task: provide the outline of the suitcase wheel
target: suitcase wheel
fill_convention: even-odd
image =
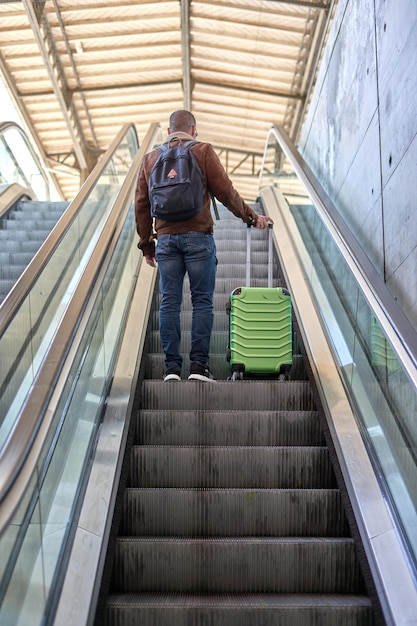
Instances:
[[[242,380],[244,376],[245,366],[244,364],[234,363],[232,366],[232,374],[229,379],[230,380],[234,381],[238,380]]]
[[[291,367],[290,365],[282,365],[280,368],[278,379],[281,381],[287,381],[289,378],[289,374]]]

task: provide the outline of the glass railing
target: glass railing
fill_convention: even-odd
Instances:
[[[25,286],[23,300],[12,314],[7,313],[8,298],[0,309],[0,450],[13,428],[26,397],[35,380],[46,351],[92,252],[113,205],[119,189],[138,149],[136,133],[133,127],[129,127],[123,133],[111,155],[98,164],[102,167],[97,181],[90,189],[88,179],[80,192],[82,201],[74,200],[65,219],[73,212],[72,219],[56,242],[55,248],[43,266],[41,261],[40,273],[29,287]],[[51,233],[50,240],[56,237],[62,223]],[[19,290],[20,284],[15,284],[15,291]],[[23,274],[21,283],[26,278]]]
[[[273,128],[268,136],[260,185],[278,187],[286,202],[287,217],[308,284],[329,339],[336,361],[355,411],[369,453],[415,567],[417,563],[417,368],[416,333],[397,305],[328,198],[320,199],[311,186],[304,186],[311,173],[293,147],[287,147],[285,130]]]
[[[69,300],[68,307],[58,325],[37,379],[25,402],[23,418],[40,419],[39,434],[35,434],[28,459],[22,467],[2,507],[8,506],[9,495],[15,490],[19,493],[19,504],[3,527],[0,543],[0,624],[31,626],[52,623],[71,545],[101,421],[128,312],[141,258],[134,241],[136,237],[132,202],[134,185],[140,160],[159,135],[156,125],[145,138],[140,150],[134,156],[136,134],[130,130],[106,168],[99,210],[94,205],[90,211],[101,214],[112,209],[100,234],[89,237],[88,247],[97,244],[86,262],[87,248],[82,255],[68,252],[83,262],[84,269],[78,285],[65,292]],[[37,402],[37,388],[45,380],[48,391],[45,404]],[[57,354],[63,359],[58,373],[55,377],[51,372]],[[108,503],[103,502],[103,510],[94,511],[99,528]],[[22,491],[20,483],[25,472],[28,476],[26,487]],[[82,222],[87,231],[91,233],[90,220]],[[90,533],[85,541],[96,541]],[[36,457],[33,465],[30,456]],[[89,566],[80,562],[79,567]]]
[[[135,236],[133,211],[129,210],[105,276],[92,310],[75,358],[67,374],[67,380],[56,406],[55,416],[50,425],[50,431],[36,464],[36,472],[27,491],[29,495],[20,506],[0,541],[1,565],[0,606],[0,624],[40,624],[53,609],[54,597],[52,593],[60,573],[58,568],[71,528],[71,522],[76,511],[78,496],[84,474],[87,470],[97,426],[108,390],[109,378],[130,296],[139,256],[133,240]],[[14,559],[12,553],[18,549],[18,554]],[[7,566],[13,569],[8,573]]]
[[[49,200],[50,196],[49,181],[47,176],[44,171],[38,158],[24,132],[15,122],[3,122],[0,126],[0,184],[9,185],[16,183],[30,190],[34,193],[38,200]]]

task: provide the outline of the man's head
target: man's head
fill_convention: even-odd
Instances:
[[[185,110],[177,110],[170,115],[169,123],[168,134],[172,134],[179,131],[185,132],[189,134],[194,137],[197,137],[196,122],[195,118],[189,111]]]

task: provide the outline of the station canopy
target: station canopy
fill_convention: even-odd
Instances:
[[[82,182],[123,125],[129,122],[134,123],[141,141],[151,122],[159,122],[165,135],[170,113],[177,109],[187,108],[196,115],[199,140],[212,143],[237,189],[249,202],[257,198],[258,180],[267,133],[272,124],[283,124],[296,143],[306,114],[336,0],[33,0],[1,0],[0,5],[0,70],[3,79],[63,198],[71,200]]]

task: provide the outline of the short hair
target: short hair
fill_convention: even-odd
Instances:
[[[195,126],[196,122],[195,118],[192,113],[186,110],[177,110],[170,115],[169,122],[169,127],[171,132],[175,132],[180,131],[187,132],[191,126]]]

